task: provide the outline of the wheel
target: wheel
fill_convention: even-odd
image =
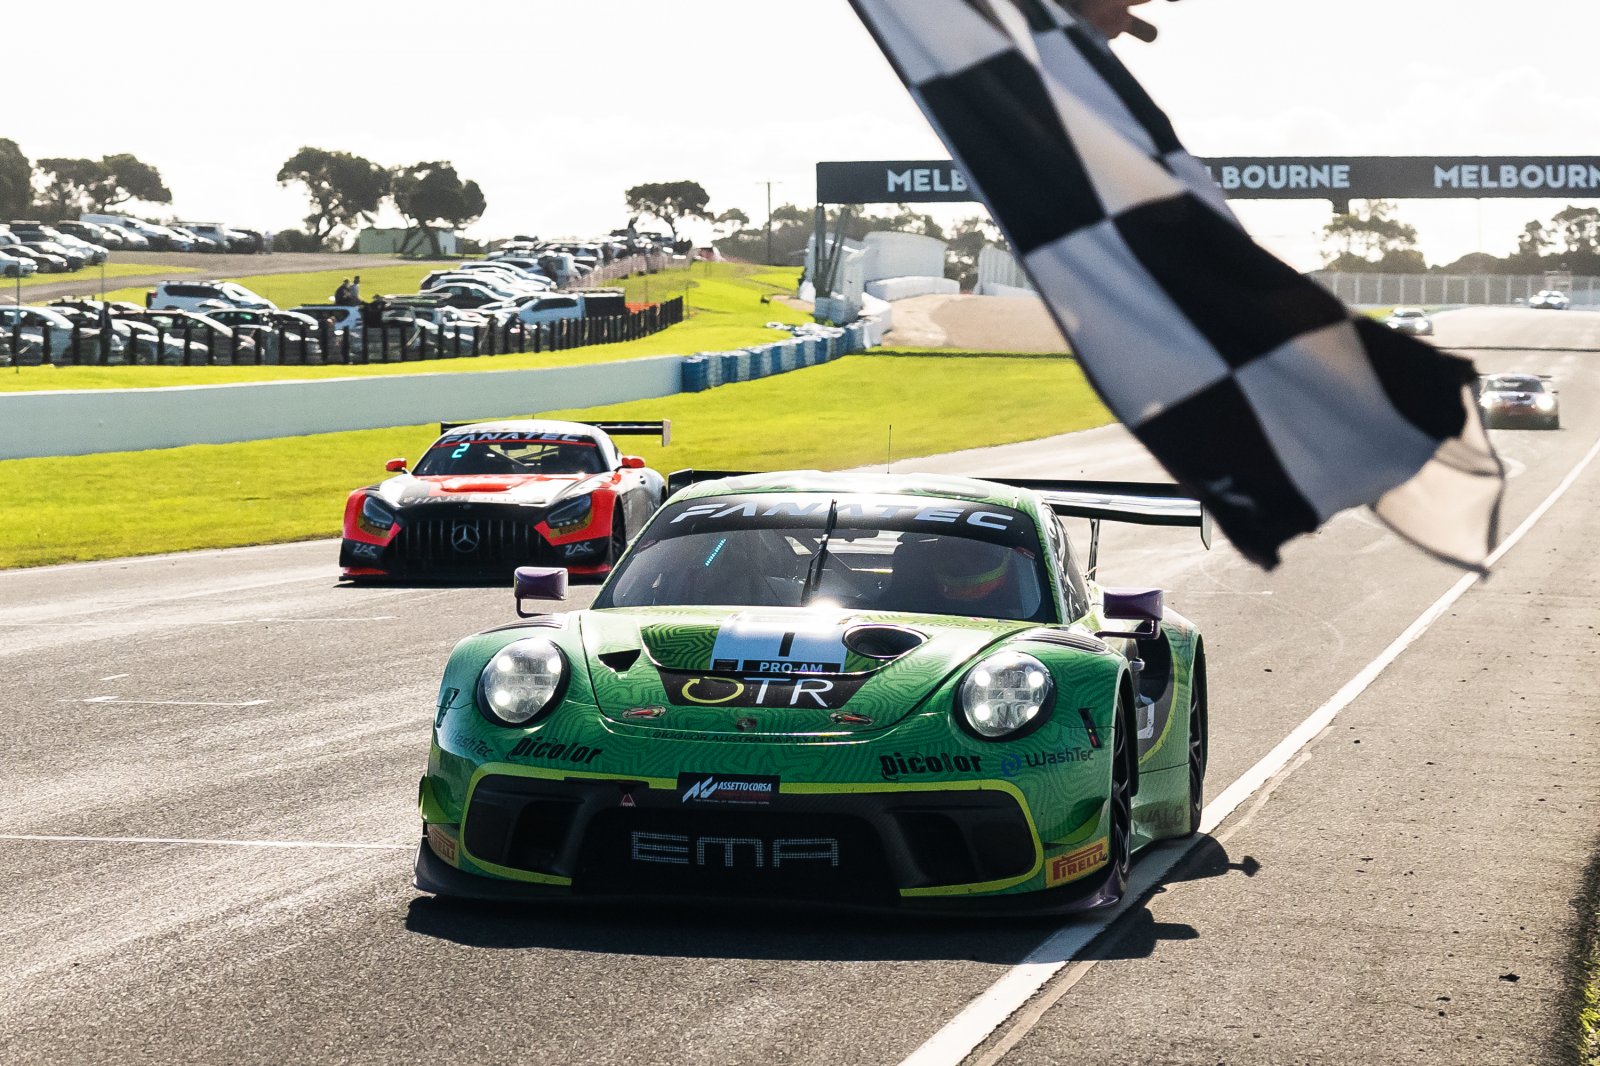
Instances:
[[[1130,746],[1132,731],[1131,713],[1120,698],[1113,735],[1111,784],[1109,799],[1111,820],[1110,833],[1110,859],[1112,867],[1111,882],[1106,888],[1120,898],[1126,891],[1131,866],[1132,804],[1133,753]]]
[[[1204,808],[1204,780],[1208,756],[1208,718],[1205,687],[1204,659],[1196,659],[1191,687],[1188,746],[1189,802],[1188,836],[1199,832]]]
[[[614,567],[627,546],[627,538],[624,519],[621,513],[621,504],[619,500],[614,515],[607,553],[606,565]]]

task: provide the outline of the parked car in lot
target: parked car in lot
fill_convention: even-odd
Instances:
[[[323,336],[328,351],[342,350],[347,335],[349,348],[352,353],[363,351],[366,338],[371,335],[374,343],[381,343],[384,330],[389,332],[389,343],[403,347],[405,351],[437,350],[439,330],[435,325],[418,317],[412,308],[401,305],[390,306],[384,310],[378,324],[366,326],[362,307],[330,304],[298,305],[290,310],[308,316],[325,325]]]
[[[32,276],[38,271],[38,264],[32,258],[0,252],[0,276],[12,278]]]
[[[120,316],[151,324],[167,336],[186,341],[191,347],[195,344],[201,345],[216,359],[231,359],[235,362],[252,363],[258,361],[259,346],[252,337],[236,335],[231,328],[193,311],[142,309],[131,312],[123,311]]]
[[[584,317],[584,296],[577,294],[551,294],[530,296],[507,305],[517,319],[526,325],[542,325],[565,320],[577,320]]]
[[[121,246],[123,250],[136,251],[149,250],[152,246],[151,239],[125,226],[109,223],[95,223],[111,237],[122,242]]]
[[[70,254],[86,257],[87,263],[93,265],[105,262],[109,253],[106,247],[83,240],[70,234],[64,233],[54,227],[37,221],[13,220],[7,226],[17,241],[33,246],[44,245],[58,245]],[[53,252],[52,248],[46,246],[43,250]]]
[[[269,359],[280,358],[285,354],[308,357],[322,356],[323,350],[319,337],[321,330],[318,320],[308,315],[291,311],[238,308],[226,308],[206,312],[206,317],[249,335],[255,334],[266,342],[265,351]]]
[[[276,310],[276,304],[233,281],[165,281],[157,285],[150,299],[150,308],[156,310],[173,309],[206,311],[220,306],[261,310]]]
[[[1558,290],[1542,290],[1529,299],[1528,305],[1531,309],[1568,310],[1571,304],[1570,298],[1563,292]]]
[[[60,232],[106,248],[111,251],[124,247],[123,237],[112,227],[99,225],[78,220],[64,220],[54,223],[55,228]]]
[[[125,361],[147,364],[173,363],[181,360],[184,350],[181,336],[165,336],[152,324],[125,317],[112,317],[112,328],[115,333],[126,338],[128,353]],[[134,305],[105,304],[94,300],[63,300],[52,302],[48,307],[72,321],[91,328],[99,328],[104,313],[141,310]]]
[[[187,231],[216,244],[219,250],[235,252],[252,252],[256,250],[254,237],[241,231],[231,229],[219,223],[201,223],[185,222],[180,224]]]
[[[91,256],[76,250],[70,249],[54,241],[42,240],[29,240],[24,238],[20,243],[24,246],[41,253],[58,257],[66,261],[68,271],[78,271],[89,264]]]
[[[65,273],[71,268],[66,258],[41,251],[20,243],[0,245],[0,253],[30,259],[35,263],[38,272],[49,273]]]
[[[0,305],[0,331],[10,333],[22,330],[40,334],[52,361],[64,357],[78,358],[83,357],[96,358],[101,352],[101,330],[98,324],[92,326],[75,322],[55,308]],[[129,335],[115,331],[113,326],[109,347],[110,354],[120,357],[126,353]]]

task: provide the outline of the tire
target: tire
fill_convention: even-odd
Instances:
[[[1191,685],[1188,740],[1189,812],[1187,835],[1193,836],[1199,832],[1204,808],[1204,780],[1208,761],[1209,731],[1208,712],[1203,658],[1197,657],[1193,670],[1193,680]]]
[[[616,505],[616,511],[614,515],[605,563],[609,567],[614,567],[627,546],[628,542],[624,519],[621,513],[622,506],[620,499]]]
[[[1131,866],[1131,845],[1132,827],[1131,808],[1133,796],[1133,761],[1137,756],[1130,746],[1133,735],[1131,713],[1125,702],[1119,698],[1112,744],[1112,769],[1110,793],[1108,799],[1110,810],[1110,855],[1111,871],[1105,891],[1121,898],[1126,892]]]

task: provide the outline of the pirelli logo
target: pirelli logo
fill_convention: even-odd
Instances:
[[[1080,849],[1050,860],[1047,875],[1047,886],[1054,886],[1080,878],[1089,873],[1104,866],[1108,862],[1107,841],[1103,838]]]

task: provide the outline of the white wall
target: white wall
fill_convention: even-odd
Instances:
[[[872,256],[867,268],[866,280],[870,282],[884,279],[914,277],[944,278],[946,246],[944,241],[922,235],[898,232],[875,231],[867,234],[864,242]]]
[[[1022,289],[1033,290],[1032,284],[1012,255],[997,246],[987,244],[980,253],[978,263],[978,281],[975,291],[981,295],[1014,295],[1009,290]]]
[[[672,355],[614,364],[522,370],[400,374],[333,379],[169,388],[0,393],[0,459],[142,450],[198,444],[225,443],[443,421],[476,420],[661,397],[680,392],[682,356]]]

